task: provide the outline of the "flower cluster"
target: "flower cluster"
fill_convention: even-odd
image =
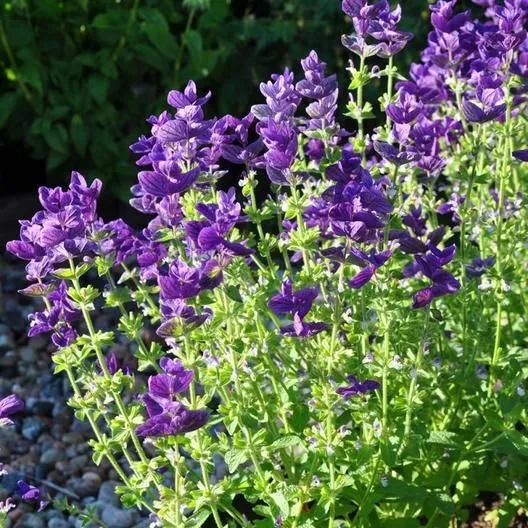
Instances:
[[[160,362],[160,366],[163,372],[149,378],[148,383],[148,392],[142,396],[142,400],[145,405],[149,417],[137,430],[138,436],[165,436],[181,434],[193,431],[203,426],[207,421],[209,413],[205,411],[190,410],[176,400],[176,396],[188,389],[194,375],[192,371],[185,370],[180,362],[164,357]]]

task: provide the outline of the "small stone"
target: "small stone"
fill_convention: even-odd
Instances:
[[[107,524],[109,528],[130,528],[136,523],[137,519],[137,512],[133,510],[122,510],[113,506],[107,506],[102,513],[102,521]]]
[[[53,408],[53,403],[49,401],[43,400],[35,400],[28,404],[28,410],[35,415],[51,417]]]
[[[70,525],[71,526],[69,522],[63,519],[57,518],[52,518],[48,523],[48,528],[70,528]]]
[[[64,459],[64,450],[55,448],[51,448],[43,452],[40,458],[40,463],[47,466],[54,467],[56,463]]]
[[[75,492],[82,498],[87,497],[92,497],[96,496],[99,489],[101,485],[102,481],[101,477],[95,473],[85,473],[82,478],[74,479],[76,483],[72,487]]]
[[[14,528],[45,528],[45,524],[43,518],[37,514],[29,513],[19,519],[16,523]]]
[[[68,432],[63,435],[62,440],[65,444],[76,444],[80,443],[84,441],[83,435],[77,432],[71,431],[72,432]]]
[[[18,357],[15,351],[13,350],[8,350],[8,351],[1,354],[0,357],[0,367],[5,368],[13,367],[17,365],[18,361]],[[0,339],[1,341],[2,337],[0,334]],[[3,371],[2,374],[4,374]]]
[[[13,348],[15,344],[13,339],[11,335],[2,332],[1,334],[0,332],[0,349],[4,349]]]
[[[70,460],[70,463],[73,468],[73,470],[79,472],[85,467],[89,464],[89,457],[86,455],[80,455],[75,457]]]
[[[4,460],[4,461],[10,456],[11,452],[9,446],[1,442],[0,443],[0,461]]]
[[[22,436],[28,440],[35,441],[47,428],[46,424],[38,418],[32,417],[28,417],[23,420],[22,431]]]
[[[37,355],[35,351],[32,347],[28,346],[24,346],[26,347],[22,347],[19,351],[19,355],[22,361],[26,363],[34,363],[37,359]]]
[[[120,505],[120,500],[118,496],[115,492],[115,488],[121,484],[116,481],[107,481],[102,484],[99,490],[98,497],[98,501],[107,504],[117,507]]]

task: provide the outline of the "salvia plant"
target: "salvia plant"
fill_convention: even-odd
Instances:
[[[243,117],[206,118],[204,109],[211,95],[201,95],[192,80],[183,92],[171,91],[167,100],[170,110],[149,118],[150,132],[131,146],[140,169],[130,204],[150,218],[147,227],[138,233],[119,219],[106,223],[95,212],[101,185],[73,172],[68,189],[40,188],[41,211],[21,224],[20,240],[8,243],[8,251],[27,261],[28,286],[22,293],[43,298],[44,309],[30,317],[29,336],[51,331],[56,371],[66,374],[72,387],[71,407],[94,428],[93,457],[96,464],[106,457],[120,477],[122,502],[151,512],[152,524],[179,528],[204,525],[262,528],[452,526],[483,490],[494,491],[504,499],[494,518],[504,528],[526,503],[528,441],[525,380],[528,373],[527,324],[528,217],[524,195],[528,173],[526,81],[528,76],[527,4],[526,0],[479,0],[487,15],[482,21],[456,9],[456,0],[443,0],[432,6],[430,42],[406,79],[395,68],[393,59],[413,36],[399,30],[401,10],[385,1],[343,0],[342,8],[352,23],[351,33],[341,39],[351,53],[347,111],[341,124],[337,119],[338,84],[314,50],[301,61],[300,76],[287,69],[260,86],[264,100]],[[373,115],[374,102],[365,100],[364,87],[381,78],[387,90],[378,99],[387,119],[369,135],[365,123]],[[119,325],[109,331],[95,327],[94,311],[110,308],[120,313]],[[227,161],[243,168],[239,189],[221,187]],[[128,342],[136,355],[133,366],[113,355],[114,344]],[[258,204],[255,188],[270,179],[272,192]]]

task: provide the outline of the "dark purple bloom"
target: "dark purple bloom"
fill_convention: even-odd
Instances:
[[[350,287],[357,289],[361,288],[370,281],[380,267],[383,266],[392,255],[392,251],[388,250],[378,254],[373,250],[368,254],[356,248],[351,248],[351,252],[354,259],[360,266],[364,266],[363,269],[354,276],[349,283]]]
[[[211,313],[207,308],[203,310],[201,314],[197,314],[194,308],[186,304],[184,300],[178,299],[162,300],[161,303],[161,309],[163,320],[157,331],[158,336],[168,339],[173,338],[185,331],[189,331],[201,325],[210,317]]]
[[[25,406],[23,400],[16,395],[12,394],[1,400],[0,401],[0,427],[13,424],[9,417],[14,414],[23,411]]]
[[[335,390],[337,393],[345,398],[347,398],[364,394],[370,391],[376,390],[380,388],[380,384],[376,381],[372,380],[359,381],[354,375],[348,375],[347,378],[350,384],[346,387],[341,387]]]
[[[432,281],[432,285],[425,288],[417,292],[414,297],[413,308],[423,308],[439,297],[455,293],[460,289],[460,284],[456,278],[448,272],[441,268],[446,265],[454,258],[456,249],[454,245],[450,246],[443,250],[439,249],[431,243],[428,246],[428,253],[421,255],[415,255],[415,259],[414,266],[409,270],[410,276],[419,272]]]
[[[49,504],[51,502],[42,498],[42,492],[37,488],[33,486],[28,484],[22,480],[17,481],[18,491],[19,492],[23,501],[28,502],[39,502],[38,512],[42,512]]]
[[[528,149],[524,149],[526,150],[521,150],[513,151],[512,153],[513,157],[514,157],[519,160],[524,162],[528,162]]]
[[[304,288],[294,292],[292,281],[288,278],[282,285],[282,290],[281,294],[272,297],[268,304],[271,310],[277,315],[298,314],[302,320],[307,315],[311,308],[313,303],[319,294],[316,288]]]
[[[421,154],[412,148],[406,149],[399,149],[389,143],[378,141],[374,141],[374,148],[379,155],[384,159],[399,166],[418,160]]]
[[[327,329],[328,327],[327,323],[317,322],[306,322],[301,319],[298,313],[294,313],[294,320],[293,324],[286,326],[281,329],[281,334],[288,337],[309,337],[317,334]]]
[[[495,263],[495,258],[489,257],[483,259],[479,257],[472,260],[471,264],[466,266],[466,271],[468,276],[472,278],[476,278],[481,276],[485,273],[488,268],[492,267]]]
[[[503,115],[506,108],[504,104],[492,106],[488,109],[483,109],[469,101],[464,101],[462,104],[462,111],[466,120],[470,122],[483,123],[494,120]]]
[[[175,361],[166,357],[160,360],[160,365],[164,373],[151,376],[148,381],[148,388],[150,396],[157,400],[161,399],[174,400],[175,395],[187,390],[194,377],[193,371],[189,370],[185,370],[180,361]]]
[[[452,214],[452,221],[457,224],[459,224],[461,220],[458,213],[460,206],[465,202],[465,197],[459,195],[455,193],[452,193],[451,200],[442,204],[440,204],[436,211],[441,215]]]
[[[412,96],[405,91],[400,93],[399,104],[391,104],[387,105],[386,113],[395,123],[405,125],[412,123],[423,111],[423,105]]]
[[[145,437],[152,437],[173,436],[194,431],[207,423],[209,416],[209,412],[204,410],[190,410],[182,404],[178,402],[172,402],[165,400],[160,406],[161,413],[152,416],[136,429],[136,433],[140,436]]]
[[[200,282],[200,274],[198,269],[191,267],[183,261],[176,260],[171,263],[167,274],[159,274],[158,281],[163,299],[184,299],[196,296],[201,291]]]

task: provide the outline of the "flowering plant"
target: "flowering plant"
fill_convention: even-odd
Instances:
[[[199,527],[209,519],[217,526],[304,528],[326,526],[447,526],[485,488],[505,495],[499,515],[505,527],[525,500],[527,437],[524,381],[528,367],[526,355],[526,275],[528,219],[522,194],[527,179],[526,79],[528,74],[527,5],[523,0],[478,0],[487,6],[486,20],[474,20],[469,12],[455,13],[455,0],[432,5],[430,43],[406,81],[394,67],[393,58],[413,36],[397,29],[402,12],[385,1],[343,0],[343,9],[355,29],[341,41],[353,54],[347,115],[357,124],[353,133],[337,122],[338,84],[314,51],[301,61],[303,75],[297,80],[288,69],[260,86],[265,100],[243,118],[206,119],[204,108],[212,94],[201,95],[192,81],[183,92],[170,91],[167,101],[172,110],[149,118],[150,132],[131,147],[141,167],[130,204],[151,217],[147,227],[137,233],[120,219],[105,223],[95,212],[101,185],[73,172],[68,190],[40,188],[43,210],[21,225],[20,240],[8,243],[8,250],[28,262],[27,275],[32,284],[21,293],[43,297],[44,310],[31,316],[29,335],[51,331],[57,372],[65,372],[74,390],[70,403],[93,427],[94,462],[107,458],[121,478],[122,502],[146,509],[161,526]],[[364,100],[364,86],[387,80],[380,104],[387,120],[369,136],[363,124],[373,116],[373,104]],[[120,313],[119,327],[106,331],[94,327],[92,311],[112,308]],[[226,162],[242,165],[241,192],[222,185]],[[124,364],[111,351],[121,341],[133,343],[135,365]],[[256,186],[270,180],[271,193],[258,204]],[[373,57],[388,61],[386,67],[368,66]],[[107,282],[100,290],[96,274]]]

